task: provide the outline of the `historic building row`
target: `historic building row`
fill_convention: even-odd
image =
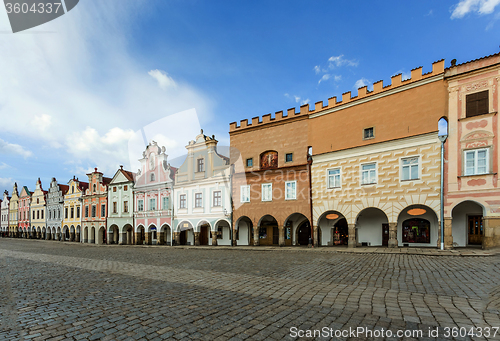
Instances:
[[[498,187],[498,171],[500,152],[498,145],[499,126],[498,118],[500,67],[500,53],[460,64],[454,60],[447,69],[443,60],[433,63],[431,71],[424,73],[422,67],[413,69],[409,78],[403,79],[401,74],[393,76],[389,85],[379,80],[371,89],[360,87],[356,96],[346,91],[340,100],[333,96],[326,103],[318,102],[311,108],[308,104],[281,112],[230,124],[231,158],[218,154],[216,138],[201,133],[186,145],[187,157],[178,169],[169,165],[165,148],[153,141],[146,146],[136,174],[120,168],[111,179],[96,170],[88,175],[88,183],[74,177],[64,186],[53,179],[48,191],[44,191],[39,179],[32,194],[25,185],[19,194],[15,184],[11,197],[6,191],[1,204],[2,229],[7,235],[95,243],[182,245],[275,245],[425,247],[462,247],[476,245],[488,248],[500,245],[500,191]]]

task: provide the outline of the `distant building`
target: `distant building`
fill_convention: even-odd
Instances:
[[[13,190],[11,198],[9,202],[9,236],[14,237],[22,237],[18,222],[19,212],[18,214],[19,198],[17,184],[16,182],[13,187]]]
[[[87,182],[83,182],[74,177],[68,183],[68,190],[64,196],[64,206],[62,228],[62,232],[59,228],[56,234],[56,239],[63,241],[73,241],[93,243],[95,233],[84,228],[83,233],[83,240],[77,240],[77,236],[81,236],[82,230],[82,198],[89,185]]]
[[[63,227],[62,224],[64,217],[64,197],[67,193],[70,187],[67,185],[58,184],[56,178],[52,178],[48,191],[47,196],[47,206],[46,210],[47,222],[47,229],[46,240],[54,240],[58,239],[58,235]]]
[[[0,206],[1,208],[0,212],[2,213],[0,215],[1,219],[1,233],[3,237],[5,237],[9,236],[9,210],[10,198],[8,195],[8,191],[6,190],[3,195],[3,199]]]
[[[203,134],[203,129],[200,134],[186,146],[187,152],[186,160],[178,169],[175,176],[174,196],[175,228],[174,236],[177,244],[184,245],[231,245],[231,224],[230,220],[231,212],[230,171],[229,158],[217,153],[217,141],[214,136],[210,137]]]
[[[39,177],[36,183],[36,187],[34,192],[33,192],[30,212],[31,218],[31,222],[32,230],[36,230],[36,239],[46,239],[46,201],[47,191],[43,191],[42,184]]]
[[[107,219],[108,233],[108,243],[123,244],[130,245],[134,244],[134,202],[133,198],[134,180],[134,174],[123,169],[123,165],[115,174],[109,184],[108,191],[108,215]]]
[[[135,244],[167,244],[171,243],[172,205],[172,195],[174,176],[176,168],[170,166],[167,161],[166,151],[165,147],[161,147],[153,140],[143,153],[143,158],[139,160],[141,164],[141,168],[137,172],[135,176],[134,199],[134,206],[135,240]]]
[[[107,224],[108,202],[108,186],[111,180],[110,178],[104,177],[102,173],[97,171],[96,167],[94,172],[87,174],[89,181],[87,187],[82,195],[83,207],[84,213],[82,219],[82,223],[84,232],[84,236],[89,233],[88,239],[84,237],[88,243],[103,244],[107,244]]]
[[[31,228],[30,205],[31,207],[32,194],[27,187],[28,186],[23,186],[23,187],[19,196],[19,208],[18,212],[19,216],[19,227],[23,234],[24,238],[36,238],[36,229]]]

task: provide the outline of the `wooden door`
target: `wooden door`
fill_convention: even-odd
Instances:
[[[389,225],[388,223],[384,223],[383,225],[382,223],[382,246],[388,246],[389,234]]]
[[[483,220],[481,215],[477,215],[473,216],[468,216],[468,244],[475,245],[481,245],[483,241]]]
[[[273,226],[273,245],[278,245],[279,243],[279,231],[278,226]]]
[[[180,236],[180,245],[186,245],[187,243],[187,235],[186,230],[182,230],[184,231],[181,231]]]
[[[200,231],[200,245],[208,245],[208,226],[206,225],[202,225]]]

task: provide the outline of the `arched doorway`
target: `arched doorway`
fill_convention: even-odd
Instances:
[[[97,244],[99,245],[106,244],[107,242],[107,235],[105,227],[101,226],[99,229],[98,233]]]
[[[194,229],[192,224],[188,221],[183,221],[178,225],[179,233],[179,244],[182,245],[194,245]]]
[[[312,235],[311,233],[311,229],[310,225],[308,221],[304,221],[297,229],[297,241],[298,245],[309,245],[309,241]]]
[[[455,206],[452,211],[452,228],[453,244],[458,247],[473,246],[478,246],[482,245],[484,237],[483,218],[484,207],[475,201],[464,201]]]
[[[85,226],[84,229],[83,237],[83,241],[84,243],[88,243],[88,227]]]
[[[264,215],[260,220],[258,226],[259,245],[279,245],[279,232],[277,220],[273,216],[269,215]]]
[[[206,222],[202,222],[200,226],[200,234],[199,238],[200,242],[200,245],[209,245],[209,239],[210,229],[210,225]]]
[[[136,244],[139,245],[144,245],[145,243],[145,230],[144,226],[140,225],[137,230],[137,233],[138,235],[136,239]]]
[[[309,221],[307,217],[303,214],[299,213],[293,213],[285,220],[284,227],[284,237],[285,245],[309,245],[309,238],[312,238],[311,230],[311,226]]]
[[[438,217],[434,210],[424,205],[412,205],[405,208],[398,216],[398,229],[397,233],[398,245],[403,246],[413,246],[436,247],[438,242],[438,236],[440,229]]]
[[[71,226],[70,229],[70,233],[69,240],[72,242],[76,241],[75,240],[75,230],[74,226]]]
[[[133,245],[134,243],[134,238],[133,227],[129,224],[128,224],[123,227],[124,232],[125,231],[122,238],[122,243],[126,245]]]
[[[214,228],[217,238],[217,245],[224,245],[228,246],[231,245],[231,232],[230,223],[224,219],[223,219],[216,221]]]
[[[96,241],[95,236],[96,238],[95,232],[95,228],[93,225],[90,229],[89,243],[94,244]]]
[[[389,230],[388,219],[385,213],[381,209],[373,207],[369,207],[362,210],[358,215],[356,220],[357,238],[357,242],[363,246],[388,246],[389,236]]]
[[[156,245],[157,243],[157,229],[156,225],[153,224],[148,227],[148,231],[146,235],[146,244],[151,245]]]
[[[117,225],[111,225],[109,228],[108,234],[108,238],[109,244],[118,244],[119,242],[119,234]]]
[[[45,240],[46,238],[46,229],[44,226],[42,229],[42,239]]]
[[[171,229],[169,225],[168,224],[164,224],[161,228],[160,231],[159,240],[159,244],[164,245],[171,245]]]
[[[318,220],[318,240],[321,245],[336,246],[347,246],[349,239],[348,223],[344,215],[337,211],[331,210],[323,213]]]
[[[79,224],[76,229],[76,234],[75,241],[77,242],[81,242],[81,228]]]
[[[235,225],[236,227],[236,234],[235,238],[237,242],[237,245],[245,246],[248,245],[254,245],[254,237],[253,224],[251,220],[246,216],[242,216],[237,220]]]

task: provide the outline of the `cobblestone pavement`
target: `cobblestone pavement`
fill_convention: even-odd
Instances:
[[[464,257],[405,254],[309,252],[303,249],[254,251],[244,250],[156,247],[98,246],[33,240],[0,239],[0,340],[187,340],[192,339],[215,340],[269,340],[292,339],[300,331],[328,330],[329,336],[344,331],[343,339],[361,340],[369,338],[365,331],[355,336],[348,330],[363,327],[373,332],[393,333],[387,340],[436,339],[426,337],[438,327],[440,339],[486,339],[482,337],[446,337],[447,327],[477,328],[500,327],[500,256]],[[412,333],[420,331],[423,337],[395,337],[398,331]],[[500,330],[494,338],[492,328],[488,339],[499,339]],[[477,335],[480,329],[472,329]],[[321,340],[331,338],[319,336]]]

